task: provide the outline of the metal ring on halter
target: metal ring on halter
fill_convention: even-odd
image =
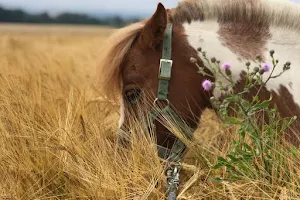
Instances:
[[[167,105],[169,105],[169,103],[170,103],[168,99],[165,99],[161,100],[157,98],[156,98],[153,103],[154,107],[158,101],[163,101],[167,102]]]

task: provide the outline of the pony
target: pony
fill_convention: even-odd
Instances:
[[[237,89],[243,86],[244,76],[241,76],[247,67],[243,64],[247,61],[253,62],[259,54],[265,62],[271,62],[268,57],[269,51],[274,49],[279,59],[279,64],[283,65],[283,61],[292,61],[291,69],[276,79],[271,79],[258,94],[260,99],[268,99],[270,95],[274,96],[271,104],[276,105],[282,117],[300,116],[300,6],[294,3],[282,0],[185,0],[178,3],[177,7],[167,10],[160,2],[155,12],[150,18],[117,30],[110,38],[107,46],[102,55],[99,76],[102,90],[106,96],[115,98],[117,93],[120,97],[120,112],[119,129],[124,130],[130,124],[129,120],[133,115],[139,119],[137,103],[147,100],[154,102],[158,89],[158,78],[160,61],[163,49],[163,41],[165,37],[167,25],[173,23],[172,36],[172,67],[171,78],[168,88],[168,101],[170,105],[193,131],[197,128],[203,110],[212,108],[210,97],[221,98],[223,94],[217,89],[206,91],[201,85],[204,80],[220,81],[227,82],[221,77],[211,77],[197,73],[198,69],[190,59],[192,57],[196,59],[196,63],[201,67],[206,68],[208,63],[201,57],[201,53],[198,51],[200,46],[208,54],[216,57],[221,63],[230,62],[232,66],[231,73]],[[156,120],[155,129],[157,144],[169,149],[174,144],[175,139],[167,128]],[[293,125],[287,137],[294,145],[299,145],[298,135],[299,119]],[[258,90],[247,93],[246,98],[252,99]],[[274,73],[278,73],[283,69],[277,68]],[[145,107],[144,111],[149,113],[149,107]]]

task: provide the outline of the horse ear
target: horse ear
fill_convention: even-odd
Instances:
[[[147,47],[154,48],[162,42],[164,38],[166,26],[167,26],[167,12],[164,6],[160,3],[159,3],[157,7],[157,9],[153,16],[149,19],[142,31],[140,37],[140,41],[143,45]]]

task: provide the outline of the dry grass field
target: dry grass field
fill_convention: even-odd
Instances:
[[[94,85],[95,70],[103,48],[105,48],[105,40],[114,30],[96,27],[13,25],[3,23],[0,27],[0,199],[95,199],[99,200],[118,199],[164,199],[165,181],[163,169],[158,158],[155,153],[153,146],[146,141],[137,141],[133,138],[132,149],[121,152],[115,152],[116,127],[118,118],[118,106],[104,100],[100,93]],[[284,186],[264,180],[247,179],[242,181],[219,183],[211,179],[217,172],[219,177],[226,176],[225,171],[214,172],[204,163],[216,161],[218,155],[224,155],[229,151],[232,132],[219,125],[213,112],[207,112],[202,120],[203,125],[195,134],[195,140],[190,145],[182,175],[182,181],[179,190],[179,199],[295,199],[300,198],[299,183],[300,170],[292,160],[288,164],[289,168],[281,169],[280,173],[284,173],[288,170],[295,170],[294,174]],[[155,187],[157,180],[159,184]]]

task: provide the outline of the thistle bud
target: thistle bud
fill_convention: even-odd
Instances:
[[[200,46],[198,49],[197,47],[197,51],[202,52],[202,48]]]
[[[270,55],[272,58],[275,52],[274,50],[270,50]]]
[[[285,71],[290,69],[290,65],[289,65],[286,63],[283,68],[284,72]]]
[[[230,69],[225,69],[225,72],[227,76],[230,76],[232,74]]]
[[[286,62],[286,64],[284,64],[283,69],[283,71],[285,71],[290,69],[290,64],[289,66]]]
[[[261,61],[262,59],[262,57],[258,55],[256,58],[257,60]]]
[[[211,62],[214,63],[216,62],[216,58],[212,57],[214,58],[211,58]]]
[[[246,66],[249,67],[251,63],[250,62],[246,62]]]
[[[288,66],[292,65],[291,64],[291,62],[287,61],[286,64]]]
[[[191,57],[190,60],[191,63],[193,64],[197,63],[197,59],[193,57]]]
[[[284,64],[283,69],[283,71],[286,71],[287,70],[287,66],[288,65]]]
[[[254,72],[257,72],[255,73],[259,72],[259,67],[255,67],[254,70]]]
[[[264,69],[260,69],[259,72],[260,75],[262,75],[266,72],[265,71]]]
[[[214,89],[216,86],[214,82],[212,82],[211,87],[211,89]]]

